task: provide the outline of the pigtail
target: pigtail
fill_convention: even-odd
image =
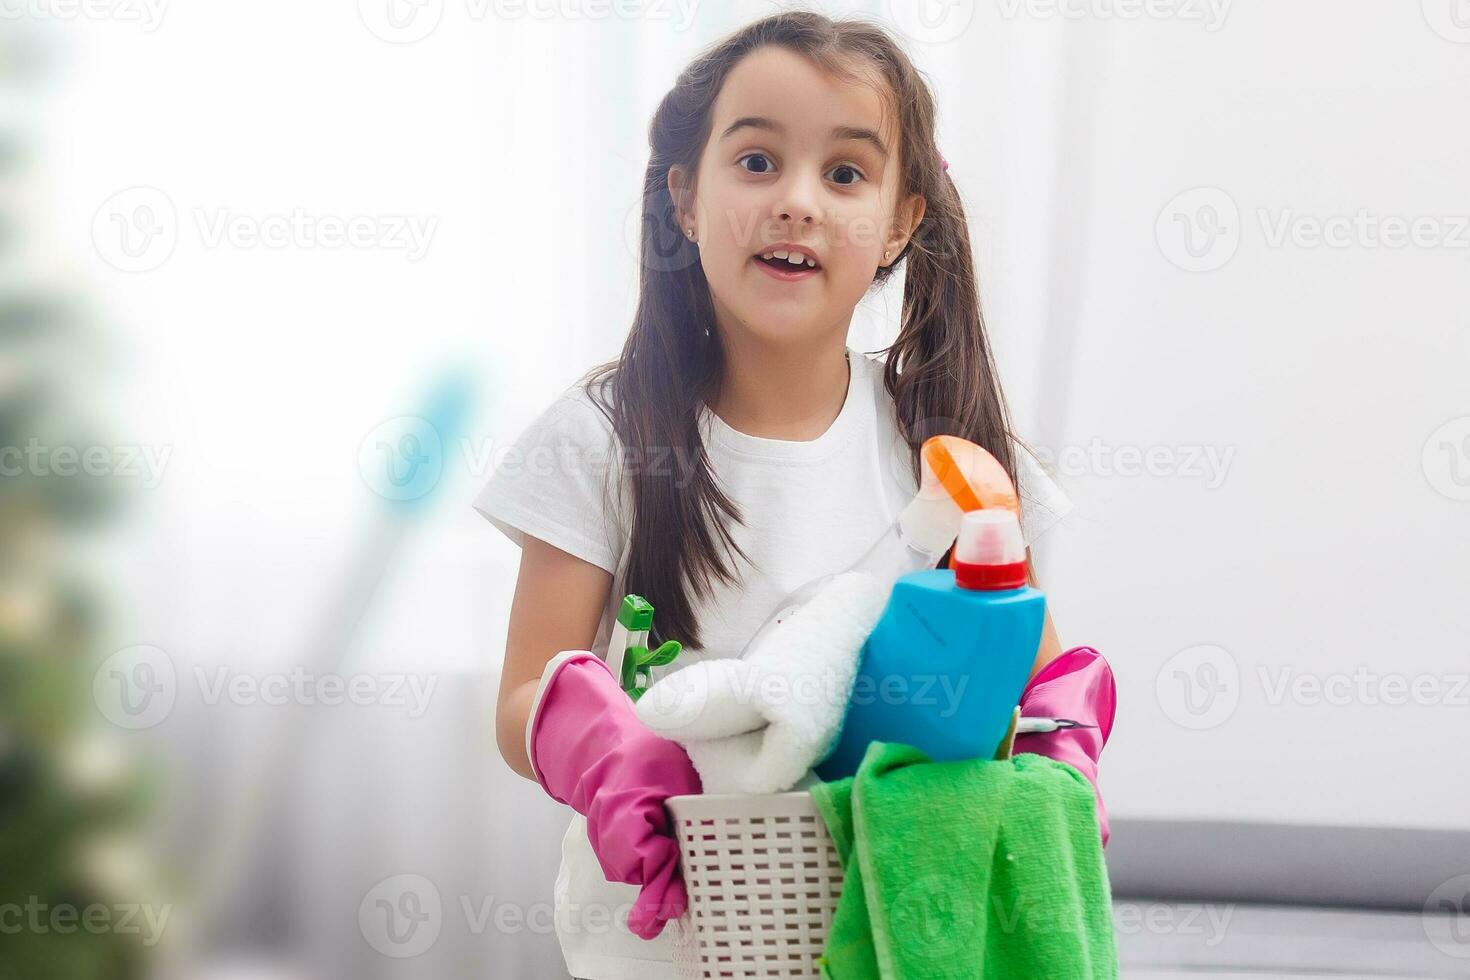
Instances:
[[[967,438],[991,452],[1015,482],[1016,471],[1009,414],[986,333],[967,224],[956,186],[941,168],[937,154],[931,168],[933,192],[921,224],[904,250],[905,282],[899,335],[890,350],[884,380],[894,400],[900,429],[914,451],[917,480],[919,446],[932,434],[953,434]]]

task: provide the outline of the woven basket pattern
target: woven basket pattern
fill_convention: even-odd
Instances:
[[[666,802],[675,822],[689,904],[687,915],[674,924],[675,962],[687,980],[790,980],[820,977],[816,961],[823,949],[842,886],[842,870],[834,844],[810,794],[805,791],[766,795],[711,794],[672,797]]]

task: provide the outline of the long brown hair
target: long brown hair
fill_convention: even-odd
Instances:
[[[632,513],[629,563],[623,588],[644,595],[655,607],[655,640],[672,637],[696,648],[702,633],[693,613],[697,597],[709,597],[716,581],[737,584],[732,552],[745,557],[731,536],[727,521],[743,522],[738,507],[721,489],[708,463],[698,425],[700,406],[721,379],[723,359],[709,287],[693,245],[684,239],[666,179],[674,164],[693,175],[712,126],[711,108],[727,75],[744,56],[765,45],[782,45],[839,77],[859,79],[859,68],[878,69],[900,125],[901,196],[916,193],[927,199],[924,218],[895,262],[877,269],[873,286],[880,287],[904,261],[906,273],[899,335],[886,351],[885,386],[893,400],[900,430],[913,451],[914,477],[919,475],[919,447],[929,435],[947,433],[965,437],[989,450],[1015,479],[1009,418],[986,335],[965,217],[957,189],[944,170],[934,137],[935,109],[929,86],[885,29],[860,19],[833,20],[814,12],[784,12],[757,21],[712,46],[682,72],[653,115],[642,203],[640,294],[632,328],[618,360],[595,367],[582,382],[610,420],[621,443]]]

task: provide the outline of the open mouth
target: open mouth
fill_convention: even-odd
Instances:
[[[781,279],[804,278],[815,274],[823,268],[814,258],[799,251],[779,248],[753,256],[753,260],[774,275]]]

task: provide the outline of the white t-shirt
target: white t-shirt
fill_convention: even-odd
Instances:
[[[731,523],[731,534],[752,564],[734,558],[740,583],[733,588],[718,585],[712,598],[694,607],[704,646],[684,649],[674,663],[651,671],[651,681],[702,659],[735,657],[784,596],[813,578],[849,568],[890,525],[916,491],[911,450],[898,431],[893,403],[882,383],[883,363],[849,348],[850,382],[844,405],[828,430],[812,441],[783,441],[752,436],[735,430],[705,406],[699,421],[708,458],[719,484],[740,509],[745,525]],[[476,499],[475,507],[519,546],[527,533],[614,574],[614,584],[592,648],[604,657],[623,592],[631,521],[626,484],[604,480],[610,466],[616,474],[620,455],[612,425],[578,384],[564,392],[525,430]],[[575,813],[562,845],[563,858],[554,889],[555,927],[572,976],[597,980],[675,980],[670,930],[647,942],[626,930],[627,913],[638,893],[637,886],[606,881],[586,836],[585,818]],[[1072,503],[1029,453],[1015,446],[1022,531],[1029,545],[1064,516]]]

